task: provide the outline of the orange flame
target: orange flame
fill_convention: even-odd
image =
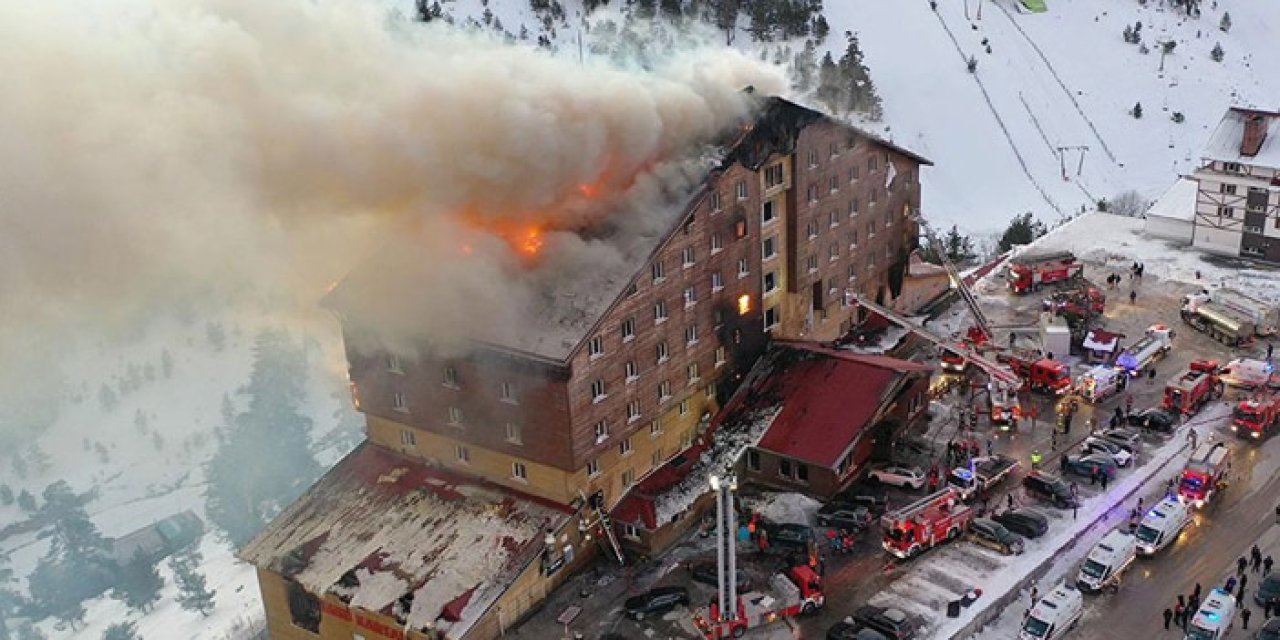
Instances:
[[[519,251],[528,256],[533,256],[537,255],[544,243],[543,231],[537,226],[530,226],[524,232],[522,237],[516,238],[514,243]]]

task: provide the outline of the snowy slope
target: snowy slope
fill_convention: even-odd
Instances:
[[[227,318],[221,321],[226,333],[225,347],[219,351],[210,346],[204,321],[188,324],[160,320],[138,330],[137,337],[118,344],[100,344],[81,350],[74,362],[65,363],[70,392],[55,423],[35,444],[50,457],[48,469],[32,467],[25,478],[19,477],[6,458],[0,466],[0,481],[17,492],[26,489],[38,498],[45,485],[65,479],[76,492],[99,491],[86,509],[104,537],[116,537],[189,508],[205,519],[203,465],[216,448],[215,429],[220,425],[223,394],[233,397],[248,379],[252,362],[251,345],[258,330],[277,326],[269,317],[252,322]],[[262,611],[253,568],[237,561],[230,546],[211,531],[201,542],[207,586],[217,591],[215,612],[209,619],[180,609],[173,598],[177,591],[164,562],[159,567],[167,582],[157,607],[145,616],[128,612],[122,603],[103,596],[86,603],[86,626],[78,630],[56,629],[50,620],[39,625],[52,639],[100,637],[107,624],[126,619],[136,619],[142,637],[221,638],[236,626],[261,619]],[[333,327],[304,330],[290,326],[293,337],[311,339],[306,413],[314,423],[313,440],[320,440],[336,427],[335,411],[349,408],[339,343]],[[48,542],[33,532],[0,540],[0,552],[10,552],[15,575],[26,576],[48,549]],[[16,505],[0,506],[0,523],[20,522],[28,517]],[[131,366],[142,373],[137,389],[119,394],[119,381],[127,377]],[[99,396],[103,384],[116,390],[120,397],[116,406],[105,408]],[[345,451],[317,451],[323,464],[333,464]],[[165,378],[160,355],[167,350],[173,363],[171,376]],[[146,427],[139,427],[136,415],[146,415]],[[99,442],[106,451],[105,458],[96,446]]]

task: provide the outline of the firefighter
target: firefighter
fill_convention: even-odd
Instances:
[[[1030,455],[1032,469],[1035,470],[1039,469],[1042,461],[1042,456],[1041,452],[1037,449],[1033,449]]]

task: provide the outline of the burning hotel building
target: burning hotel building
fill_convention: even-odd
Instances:
[[[702,163],[698,178],[666,199],[674,205],[647,214],[660,222],[657,231],[611,239],[626,228],[581,230],[585,239],[607,238],[617,250],[613,259],[538,276],[540,255],[527,264],[533,295],[515,331],[491,336],[478,321],[466,348],[442,348],[427,340],[391,350],[364,339],[365,319],[394,310],[362,293],[377,281],[407,297],[428,295],[415,280],[412,251],[386,251],[349,275],[324,301],[341,318],[353,391],[367,422],[367,439],[240,552],[257,566],[271,634],[274,638],[491,638],[509,628],[596,553],[615,555],[637,547],[653,554],[696,519],[678,512],[653,529],[610,515],[646,477],[680,466],[691,447],[706,447],[707,425],[773,339],[835,340],[855,324],[854,294],[889,304],[899,295],[910,254],[917,247],[920,169],[926,158],[782,98],[761,98],[752,118]],[[529,252],[548,249],[529,237]]]

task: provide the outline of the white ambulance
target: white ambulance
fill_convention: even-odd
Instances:
[[[1074,627],[1081,617],[1083,609],[1083,601],[1080,591],[1063,582],[1037,602],[1025,619],[1018,636],[1019,640],[1057,640],[1063,637]]]
[[[1188,624],[1185,635],[1185,640],[1219,640],[1226,637],[1232,625],[1236,611],[1235,601],[1231,594],[1219,588],[1211,590],[1203,603]]]
[[[1176,540],[1192,519],[1191,507],[1175,498],[1165,498],[1144,516],[1135,534],[1138,554],[1148,556],[1153,555]]]
[[[1100,591],[1111,586],[1118,587],[1123,574],[1133,563],[1136,556],[1137,542],[1135,536],[1119,529],[1110,532],[1100,540],[1088,554],[1077,578],[1077,583],[1082,590],[1091,591]]]

